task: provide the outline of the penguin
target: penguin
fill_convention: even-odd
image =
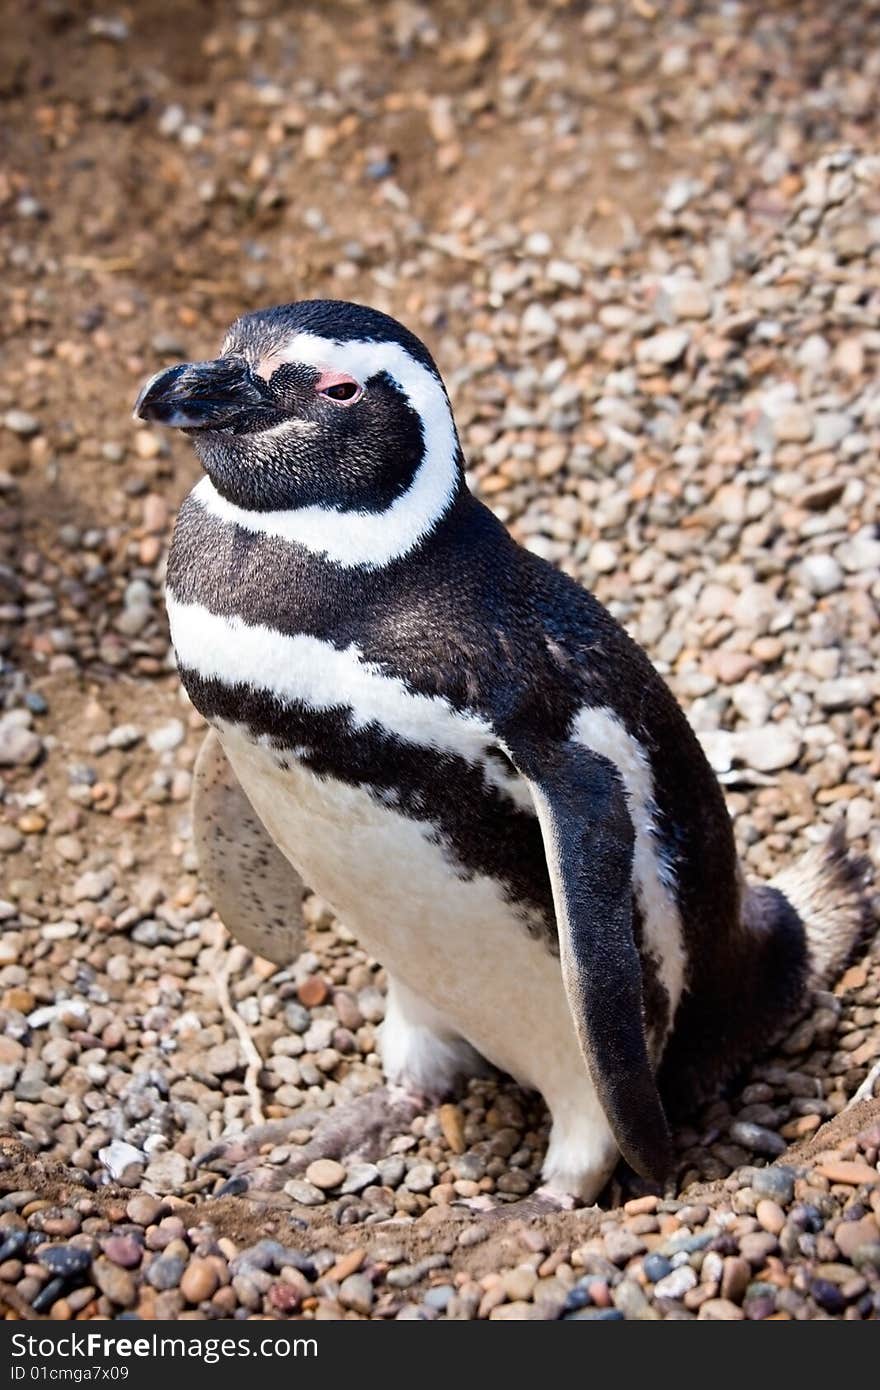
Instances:
[[[389,975],[380,1055],[388,1089],[364,1099],[360,1120],[375,1138],[382,1116],[435,1102],[490,1063],[541,1094],[552,1116],[541,1190],[558,1205],[596,1201],[621,1156],[643,1179],[662,1184],[673,1169],[668,1106],[716,1086],[764,1046],[846,962],[866,922],[863,872],[837,832],[770,884],[746,885],[721,789],[682,710],[644,653],[586,588],[522,546],[470,491],[449,398],[434,360],[418,337],[380,311],[343,301],[311,300],[248,313],[232,324],[216,360],[172,366],[148,380],[135,403],[137,418],[184,431],[205,473],[179,511],[167,568],[167,611],[182,685],[211,728],[195,774],[194,834],[208,888],[231,933],[268,958],[289,964],[301,948],[303,884],[321,895]],[[366,1140],[335,1120],[330,1141],[305,1146],[306,1157],[344,1145],[362,1154]],[[264,1132],[229,1144],[226,1153],[253,1154]],[[258,1184],[243,1160],[236,1191]]]

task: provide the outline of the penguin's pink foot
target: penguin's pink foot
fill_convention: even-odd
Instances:
[[[523,1198],[509,1203],[499,1203],[493,1206],[483,1206],[483,1199],[476,1198],[466,1204],[479,1213],[481,1223],[491,1226],[520,1220],[527,1223],[532,1220],[549,1215],[571,1211],[582,1205],[576,1197],[543,1187],[539,1187],[534,1192]]]
[[[271,1121],[220,1140],[196,1159],[196,1165],[227,1175],[214,1196],[245,1195],[276,1201],[288,1183],[303,1176],[311,1164],[320,1159],[369,1162],[387,1155],[392,1140],[408,1131],[413,1120],[427,1108],[424,1098],[397,1087],[381,1086],[358,1098],[327,1110],[299,1112],[284,1120]],[[291,1138],[310,1130],[310,1136],[304,1143],[288,1144]]]

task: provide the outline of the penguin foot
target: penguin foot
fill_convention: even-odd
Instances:
[[[392,1139],[406,1132],[415,1118],[425,1110],[425,1099],[398,1087],[381,1086],[356,1099],[325,1110],[298,1112],[287,1119],[270,1121],[221,1140],[195,1159],[195,1165],[229,1175],[213,1196],[247,1195],[272,1200],[272,1194],[280,1194],[288,1183],[302,1176],[316,1159],[353,1159],[369,1161],[386,1155]],[[310,1129],[308,1141],[288,1146],[286,1141]]]
[[[540,1187],[528,1196],[510,1203],[502,1203],[486,1209],[481,1206],[482,1199],[478,1198],[468,1204],[473,1209],[479,1211],[482,1224],[492,1226],[518,1220],[526,1222],[545,1216],[574,1210],[580,1204],[574,1196],[557,1192],[546,1187]]]

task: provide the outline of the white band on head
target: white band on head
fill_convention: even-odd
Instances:
[[[457,442],[451,410],[439,379],[396,342],[336,341],[308,333],[299,333],[260,366],[263,370],[294,362],[346,372],[363,384],[379,373],[388,373],[421,419],[424,445],[423,459],[410,486],[383,512],[343,511],[318,505],[271,511],[254,511],[236,506],[221,496],[208,477],[196,486],[193,494],[209,514],[250,531],[298,544],[344,567],[380,567],[410,552],[447,511],[458,486]]]

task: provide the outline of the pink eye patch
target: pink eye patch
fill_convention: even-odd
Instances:
[[[360,384],[348,374],[327,370],[321,372],[315,384],[316,393],[322,395],[338,404],[345,405],[353,404],[363,393],[363,389]]]

